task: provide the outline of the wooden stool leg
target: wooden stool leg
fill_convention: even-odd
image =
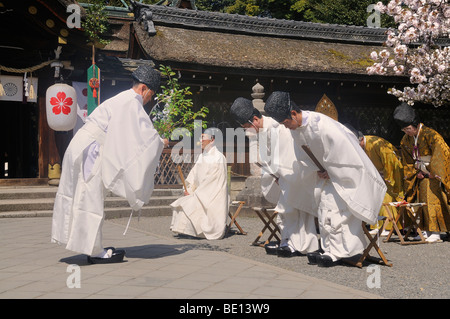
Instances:
[[[256,210],[254,207],[254,210],[263,223],[265,225],[264,226],[256,238],[253,242],[252,245],[256,246],[260,246],[262,247],[266,244],[270,242],[270,240],[274,237],[279,241],[281,240],[280,239],[276,233],[280,231],[278,227],[274,221],[274,219],[277,213],[275,211],[271,216],[267,211],[267,210],[263,208],[261,209],[257,208]],[[259,243],[260,239],[267,230],[271,231],[270,232],[268,239],[263,242],[265,243]],[[275,226],[273,227],[273,229],[271,225]]]
[[[266,242],[268,243],[274,236],[278,242],[282,240],[278,237],[277,232],[280,232],[279,228],[274,220],[275,216],[276,218],[277,212],[275,212],[271,215],[268,214],[266,210],[265,213],[265,214],[268,219],[268,229],[270,232],[270,234]],[[271,226],[272,224],[273,228]]]
[[[377,260],[373,257],[369,255],[369,253],[372,247],[375,248],[376,252],[377,252],[381,259],[383,264],[387,266],[392,266],[392,263],[389,263],[379,247],[377,243],[377,241],[379,236],[378,232],[374,237],[371,237],[370,233],[368,232],[363,223],[364,232],[369,239],[370,243],[364,252],[365,252],[366,259],[367,259],[373,262],[377,262]],[[384,221],[383,225],[386,222]]]
[[[364,260],[368,260],[372,262],[377,263],[383,264],[387,266],[392,267],[392,263],[389,263],[387,260],[379,247],[376,242],[379,236],[378,232],[373,238],[370,233],[366,228],[365,222],[362,222],[362,224],[363,230],[366,236],[369,240],[369,244],[368,245],[364,250],[360,258],[355,262],[351,260],[347,259],[343,259],[343,262],[350,264],[357,267],[362,268]],[[381,261],[369,255],[370,251],[374,247],[381,259]],[[383,226],[385,222],[384,220],[383,224]]]
[[[263,222],[264,226],[261,231],[260,231],[258,235],[253,242],[252,245],[257,246],[262,246],[258,243],[259,241],[266,229],[267,229],[268,225],[266,221],[259,210],[258,209],[254,209],[255,212],[262,222]]]
[[[234,223],[239,230],[241,234],[245,235],[247,234],[242,228],[239,224],[236,219],[238,216],[242,208],[245,203],[246,202],[240,202],[239,206],[232,218],[232,223]]]
[[[233,224],[237,227],[241,234],[245,235],[247,234],[242,228],[239,224],[236,219],[238,216],[245,202],[241,201],[240,201],[237,209],[233,215],[232,216],[231,212],[228,212],[228,216],[232,219],[231,220],[226,230],[226,234],[230,231]]]
[[[388,242],[390,239],[394,231],[397,235],[402,244],[405,243],[404,238],[399,229],[397,225],[401,217],[404,213],[404,207],[400,207],[396,218],[394,218],[392,213],[391,211],[392,207],[388,204],[385,204],[385,206],[389,216],[389,220],[392,221],[393,226],[388,235],[384,241],[384,242]]]
[[[404,207],[407,215],[410,219],[412,221],[412,225],[411,228],[405,236],[405,239],[409,233],[412,229],[415,229],[419,235],[419,237],[422,239],[419,241],[411,241],[404,244],[419,244],[426,243],[426,239],[424,238],[422,229],[418,226],[417,221],[417,216],[415,216],[410,207]]]
[[[388,220],[392,222],[394,224],[396,224],[395,219],[391,211],[390,205],[388,204],[383,204],[384,207],[388,215]],[[384,242],[388,242],[393,234],[394,230],[395,231],[397,230],[393,227],[392,227],[388,235],[384,241]]]

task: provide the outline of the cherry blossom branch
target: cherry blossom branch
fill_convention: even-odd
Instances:
[[[399,90],[394,88],[389,89],[388,93],[411,105],[418,101],[435,105],[437,107],[450,103],[450,79],[449,72],[450,50],[448,46],[441,46],[437,44],[438,39],[450,38],[450,6],[447,0],[392,0],[385,6],[379,1],[376,5],[376,9],[383,13],[390,15],[398,25],[397,29],[388,29],[387,38],[384,44],[387,48],[380,51],[371,53],[371,59],[375,61],[373,65],[367,68],[368,74],[375,74],[384,75],[392,71],[397,75],[409,75],[410,83],[416,85]]]

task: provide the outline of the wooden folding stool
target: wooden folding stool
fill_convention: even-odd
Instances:
[[[374,236],[372,236],[366,226],[366,222],[362,222],[362,227],[364,232],[366,236],[369,240],[369,244],[364,250],[361,256],[357,262],[353,261],[349,259],[342,259],[343,262],[362,268],[363,263],[366,259],[371,262],[380,264],[385,265],[391,267],[394,265],[388,262],[386,258],[379,247],[377,243],[378,238],[381,232],[380,231]],[[379,256],[380,256],[381,260],[375,257],[370,256],[369,254],[372,248],[374,247]],[[378,216],[378,220],[383,222],[380,228],[382,230],[387,218],[383,216]]]
[[[225,235],[229,232],[233,224],[236,225],[236,226],[241,234],[245,235],[247,234],[242,228],[239,224],[236,219],[238,216],[242,208],[245,203],[245,201],[234,201],[230,204],[235,205],[239,205],[234,214],[231,214],[230,210],[229,212],[228,210],[228,215],[231,219],[231,220],[226,229],[226,231]]]
[[[273,237],[279,242],[281,241],[280,237],[281,237],[280,229],[279,228],[275,221],[275,217],[279,214],[274,209],[270,209],[255,207],[252,208],[261,220],[263,222],[264,226],[256,238],[251,245],[263,247],[270,242]],[[266,231],[269,231],[270,233],[268,237],[263,243],[260,239]]]
[[[412,209],[412,207],[417,207],[421,208],[427,204],[423,203],[402,203],[398,204],[392,203],[384,203],[383,205],[385,206],[388,213],[388,220],[392,222],[393,226],[389,233],[384,242],[388,242],[395,231],[402,245],[416,244],[420,244],[427,243],[422,233],[422,229],[418,226],[418,220],[419,214],[415,214]],[[403,217],[406,217],[412,222],[407,231],[404,235],[402,234],[397,226],[398,221]],[[408,237],[413,230],[416,230],[421,240],[412,241],[408,240]],[[396,218],[394,219],[392,211],[390,210],[396,207],[400,207]]]

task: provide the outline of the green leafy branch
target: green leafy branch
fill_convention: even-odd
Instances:
[[[167,79],[166,85],[161,85],[162,93],[157,94],[158,106],[152,110],[151,115],[154,116],[153,122],[155,127],[161,136],[169,138],[174,130],[177,128],[183,128],[187,130],[189,136],[192,136],[192,132],[199,126],[199,122],[194,120],[205,118],[210,110],[206,107],[201,107],[199,111],[194,111],[194,107],[192,99],[188,98],[192,93],[189,87],[182,88],[179,83],[175,73],[170,66],[161,65],[159,69],[163,78]],[[201,127],[206,129],[206,122],[202,121]]]
[[[103,38],[103,37],[109,28],[109,24],[106,12],[104,11],[105,7],[101,0],[92,1],[86,11],[87,13],[85,20],[82,23],[82,27],[89,38],[93,43],[98,43],[102,45],[107,45],[110,41]]]

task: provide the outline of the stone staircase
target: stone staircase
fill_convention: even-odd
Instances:
[[[8,187],[0,187],[0,218],[13,217],[47,217],[52,216],[53,205],[57,187],[51,186],[14,186]],[[141,216],[170,216],[172,213],[169,204],[181,196],[183,192],[182,189],[155,189],[149,202],[143,208],[141,212]],[[131,210],[126,200],[112,195],[108,194],[105,200],[105,219],[117,218],[130,216]]]

